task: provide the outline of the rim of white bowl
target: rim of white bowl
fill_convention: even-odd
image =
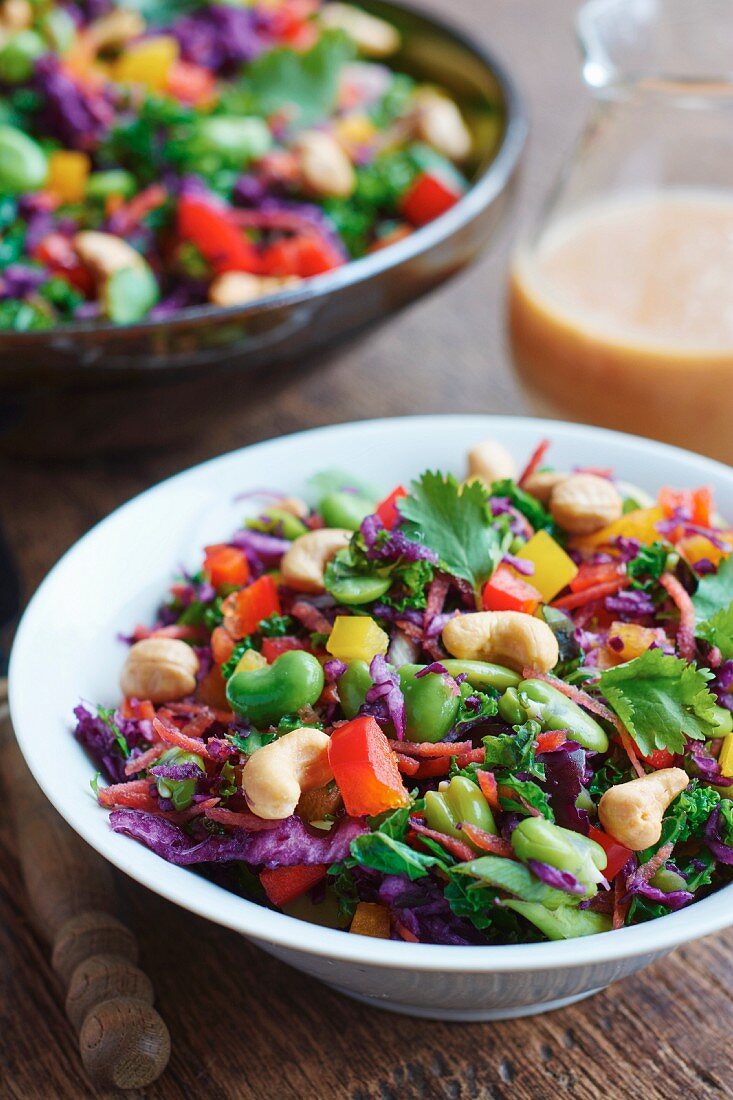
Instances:
[[[38,656],[26,649],[34,618],[41,613],[45,590],[75,553],[109,523],[142,500],[205,469],[227,462],[239,454],[269,449],[317,435],[344,435],[352,445],[358,435],[406,425],[441,433],[449,426],[482,429],[527,427],[538,438],[546,436],[614,441],[631,447],[638,455],[681,459],[698,473],[733,483],[733,468],[687,450],[632,435],[587,425],[523,416],[464,414],[406,416],[341,423],[274,438],[231,451],[177,473],[131,499],[95,525],[59,559],[33,595],[19,624],[11,654],[9,676],[10,709],[17,742],[39,785],[64,819],[88,844],[120,870],[164,898],[206,919],[281,949],[364,965],[423,971],[484,972],[516,972],[584,966],[643,955],[655,955],[733,924],[733,883],[682,910],[643,924],[577,939],[529,944],[478,946],[415,944],[360,936],[320,926],[273,911],[233,893],[186,868],[172,865],[131,839],[108,829],[106,815],[90,828],[75,811],[76,799],[60,805],[49,790],[47,762],[33,739],[32,701],[14,686],[20,669]]]

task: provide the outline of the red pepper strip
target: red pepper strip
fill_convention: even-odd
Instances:
[[[153,720],[153,728],[160,739],[170,745],[174,745],[188,752],[199,754],[208,759],[213,759],[207,748],[206,744],[202,740],[188,736],[171,722],[167,722],[169,716],[164,709]]]
[[[638,776],[642,777],[646,774],[638,758],[636,746],[622,722],[612,710],[585,692],[564,682],[556,677],[529,668],[523,670],[523,678],[528,679],[540,679],[554,687],[572,701],[612,724],[617,732],[631,764]]]
[[[277,821],[262,819],[247,811],[235,811],[222,807],[217,807],[206,811],[206,817],[222,825],[234,828],[243,828],[250,832],[265,831],[275,828],[281,823]]]
[[[425,826],[416,819],[410,818],[410,825],[413,831],[421,837],[423,836],[433,840],[439,844],[450,854],[461,861],[468,861],[475,858],[475,853],[466,843],[459,839],[449,836]]]
[[[496,779],[492,771],[486,770],[477,770],[476,776],[479,786],[491,809],[499,812],[502,808],[499,799]]]
[[[574,592],[552,602],[551,606],[558,609],[569,610],[578,608],[592,601],[612,594],[629,585],[630,581],[628,577],[620,576],[615,580],[592,586],[579,592]]]
[[[458,766],[462,768],[475,763],[483,763],[485,756],[485,751],[483,747],[472,749],[468,752],[460,754],[457,758]]]
[[[509,564],[502,562],[482,588],[482,601],[483,609],[489,611],[515,611],[532,615],[542,601],[542,595],[535,587],[516,574]]]
[[[402,485],[398,485],[386,498],[380,502],[375,510],[375,514],[379,516],[385,528],[392,529],[401,517],[397,507],[397,501],[407,496],[407,491]]]
[[[696,619],[694,606],[690,596],[676,577],[669,573],[664,573],[660,578],[660,583],[665,589],[679,610],[680,620],[677,635],[677,646],[680,656],[687,661],[692,661],[695,654],[695,625]]]
[[[151,765],[167,750],[167,746],[162,742],[152,746],[140,755],[129,759],[126,761],[124,770],[126,775],[133,775],[147,768]]]
[[[399,771],[396,755],[374,717],[362,716],[334,728],[328,747],[328,759],[349,816],[375,815],[387,810],[409,805],[410,800]]]
[[[527,464],[521,474],[518,480],[519,487],[523,488],[525,483],[538,468],[550,446],[550,439],[544,439],[538,445],[533,452]]]
[[[233,653],[236,644],[235,641],[225,628],[221,626],[216,626],[211,635],[210,642],[214,663],[219,666],[227,662]]]
[[[413,777],[419,772],[420,765],[416,759],[404,755],[398,752],[397,754],[398,767],[401,773]]]
[[[115,784],[105,788],[100,787],[97,794],[99,805],[106,808],[123,807],[133,808],[159,814],[160,808],[158,803],[151,793],[151,781],[147,779],[140,779],[124,783]]]
[[[462,822],[459,827],[471,842],[481,849],[495,855],[510,858],[516,858],[515,854],[510,842],[501,837],[495,835],[467,822]]]
[[[412,225],[420,227],[437,218],[455,205],[461,197],[461,190],[436,174],[424,171],[415,181],[400,201],[400,212]]]
[[[421,780],[443,776],[447,775],[450,770],[450,758],[446,757],[434,757],[425,759],[420,762],[414,778]]]
[[[311,889],[325,878],[327,871],[327,865],[323,864],[313,865],[295,865],[270,869],[265,868],[260,873],[260,881],[271,903],[280,908],[302,895]]]
[[[655,770],[665,769],[673,766],[675,757],[673,753],[666,749],[656,749],[651,754],[641,757],[645,762]]]
[[[593,563],[585,562],[580,565],[577,575],[570,581],[569,586],[572,592],[577,592],[592,588],[600,584],[614,582],[622,573],[622,565],[617,562],[609,562]]]
[[[609,882],[613,881],[633,853],[609,834],[593,826],[589,826],[588,837],[603,847],[607,856],[607,864],[603,874]]]
[[[448,743],[441,742],[437,743],[428,742],[418,743],[403,741],[390,740],[389,744],[395,751],[408,756],[428,757],[459,756],[473,750],[473,746],[471,741]]]
[[[313,232],[280,239],[269,246],[261,253],[259,270],[263,275],[281,277],[295,276],[305,278],[322,274],[342,265],[345,261],[343,257],[326,239]]]

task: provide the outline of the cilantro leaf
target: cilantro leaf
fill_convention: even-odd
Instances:
[[[728,607],[715,612],[709,619],[699,624],[696,631],[698,636],[719,648],[724,659],[729,659],[733,657],[733,602]]]
[[[665,569],[668,557],[669,547],[660,541],[656,541],[649,545],[641,545],[635,557],[627,563],[627,573],[632,579],[632,587],[646,587],[649,581],[658,581]]]
[[[258,112],[264,116],[275,114],[283,110],[294,111],[298,127],[305,127],[331,115],[336,102],[342,65],[354,56],[354,47],[350,39],[341,31],[326,31],[309,51],[301,52],[286,47],[265,52],[252,62],[247,72],[246,85],[256,104]]]
[[[433,866],[447,871],[448,857],[443,859],[420,852],[382,832],[374,832],[357,837],[351,843],[351,855],[360,865],[374,869],[385,874],[406,875],[411,881],[425,876]]]
[[[400,501],[398,506],[405,523],[402,528],[407,537],[431,548],[436,552],[445,571],[470,583],[478,594],[483,583],[491,576],[501,559],[504,550],[503,541],[492,521],[488,507],[485,489],[477,481],[460,487],[454,476],[428,471],[417,481],[412,483],[410,495]]]
[[[718,612],[730,607],[733,602],[733,554],[722,560],[716,573],[702,577],[692,601],[695,608],[698,623],[711,619]]]
[[[685,735],[696,741],[712,736],[715,726],[714,715],[715,699],[706,686],[711,674],[699,670],[680,659],[655,648],[624,664],[602,672],[599,683],[602,693],[632,735],[642,755],[647,756],[657,749],[667,749],[674,753],[682,753],[685,747]]]

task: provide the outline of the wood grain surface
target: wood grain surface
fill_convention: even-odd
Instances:
[[[333,1100],[445,1100],[626,1097],[654,1100],[731,1097],[729,1036],[732,1017],[733,934],[719,935],[680,950],[662,962],[579,1005],[533,1019],[478,1025],[432,1023],[397,1017],[358,1005],[264,955],[235,934],[205,923],[120,877],[125,919],[139,939],[142,964],[154,983],[158,1006],[172,1033],[173,1052],[168,1072],[144,1094],[156,1100]],[[114,458],[47,464],[4,460],[0,482],[0,513],[22,566],[26,598],[60,554],[103,515],[157,480],[204,458],[260,439],[327,422],[418,412],[525,411],[503,350],[502,304],[508,233],[483,263],[378,331],[320,361],[220,385],[215,376],[200,386],[200,401],[186,404],[179,449],[123,451]],[[21,1100],[68,1100],[95,1095],[81,1069],[74,1033],[64,1014],[63,993],[26,914],[8,815],[0,805],[0,1097]],[[532,213],[572,145],[588,104],[578,74],[569,0],[430,0],[500,51],[514,69],[531,104],[533,132],[515,224]],[[172,389],[160,416],[175,416],[184,404]],[[111,398],[96,419],[116,432]],[[39,691],[42,687],[44,654],[39,654]]]

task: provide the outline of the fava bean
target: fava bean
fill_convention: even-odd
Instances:
[[[199,121],[197,128],[198,146],[203,153],[216,153],[227,166],[234,168],[242,167],[254,159],[261,157],[270,150],[272,140],[270,132],[265,122],[257,117],[213,116]]]
[[[103,284],[101,297],[105,314],[111,320],[118,324],[130,324],[140,320],[146,315],[159,298],[159,286],[153,273],[145,261],[133,267],[120,269],[114,272]]]
[[[733,731],[733,714],[728,709],[716,704],[713,708],[713,720],[715,724],[715,731],[710,735],[712,738],[723,737]]]
[[[405,698],[406,738],[414,742],[437,742],[442,740],[450,730],[455,722],[461,698],[454,693],[454,685],[441,673],[432,673],[422,676],[417,675],[425,666],[414,664],[406,664],[399,669],[400,684]]]
[[[175,780],[161,777],[156,780],[158,795],[171,801],[175,810],[184,810],[190,806],[196,791],[196,778]],[[186,752],[177,748],[170,748],[156,762],[156,766],[160,765],[177,766],[193,764],[205,775],[205,768],[202,758],[197,754]]]
[[[520,701],[529,713],[529,717],[536,719],[544,730],[567,730],[571,735],[573,740],[588,750],[599,752],[607,752],[609,743],[607,735],[601,726],[575,703],[549,684],[539,680],[523,680],[518,687]]]
[[[376,502],[358,494],[344,491],[336,491],[327,495],[321,500],[319,508],[327,527],[342,528],[353,531],[358,530],[364,518],[374,512]]]
[[[350,661],[346,670],[339,679],[337,687],[341,708],[348,719],[354,718],[365,701],[366,695],[373,683],[367,663],[361,660]]]
[[[585,886],[593,892],[596,884],[600,881],[607,862],[606,852],[600,845],[586,837],[556,825],[541,817],[528,817],[521,821],[512,832],[511,843],[518,858],[524,863],[534,860],[547,864],[559,870],[571,873]]]
[[[687,881],[682,875],[663,865],[657,869],[650,881],[650,885],[659,889],[666,893],[687,889]]]
[[[47,50],[46,44],[39,34],[32,30],[23,30],[13,36],[0,50],[0,81],[12,85],[27,82],[33,73],[35,61]]]
[[[123,169],[112,169],[114,170],[95,172],[89,176],[86,187],[86,194],[89,199],[104,200],[111,196],[119,196],[123,198],[130,198],[135,193],[136,183],[132,174]]]
[[[304,534],[309,530],[300,518],[284,509],[276,507],[270,507],[263,511],[259,517],[247,520],[247,525],[249,529],[272,533],[292,541]]]
[[[492,812],[484,796],[478,786],[465,776],[455,776],[448,782],[442,782],[437,791],[427,791],[425,798],[425,808],[427,824],[430,828],[447,835],[466,840],[458,825],[465,822],[495,835],[497,831]]]
[[[327,570],[326,579],[326,588],[339,603],[347,605],[360,605],[377,600],[387,592],[391,584],[391,579],[373,575],[357,576],[359,575],[346,576],[330,575]]]
[[[515,687],[520,683],[521,677],[510,669],[494,663],[450,658],[440,662],[453,678],[463,673],[472,687],[484,691],[488,688],[493,688],[499,691],[504,691],[510,687]]]
[[[315,704],[324,688],[324,675],[320,662],[311,654],[301,650],[294,650],[282,654],[269,666],[251,671],[236,671],[227,683],[226,696],[233,710],[260,728],[276,725],[284,715],[297,713],[302,707]]]
[[[15,195],[28,191],[34,191],[41,187],[47,178],[48,166],[46,157],[40,146],[21,131],[11,126],[0,126],[0,194]]]
[[[527,713],[522,706],[516,688],[510,686],[500,698],[498,704],[499,714],[504,721],[513,726],[523,724],[527,719]]]

